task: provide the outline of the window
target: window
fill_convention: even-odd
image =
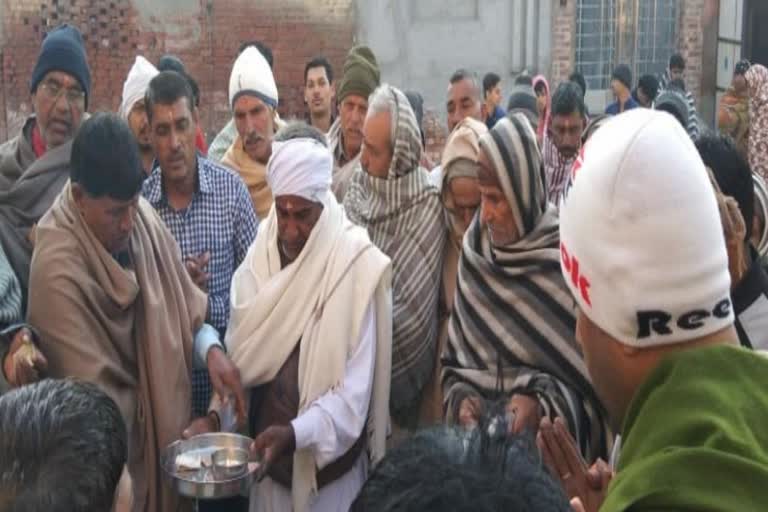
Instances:
[[[576,68],[583,73],[590,89],[596,90],[609,88],[612,70],[619,63],[630,64],[635,82],[643,73],[661,74],[666,67],[670,55],[676,52],[677,44],[677,30],[679,10],[678,0],[579,0],[577,6]]]

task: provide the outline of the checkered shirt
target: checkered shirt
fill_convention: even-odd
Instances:
[[[208,288],[208,309],[206,321],[218,330],[223,339],[229,318],[230,287],[233,274],[244,258],[256,235],[258,222],[247,188],[240,178],[233,172],[198,155],[197,163],[198,179],[197,189],[190,204],[184,210],[176,210],[171,207],[163,190],[161,170],[158,165],[143,184],[142,194],[152,205],[166,224],[180,247],[182,259],[195,257],[210,251],[210,259],[207,269],[209,275]],[[196,416],[205,415],[210,401],[211,387],[206,370],[193,370],[193,412]]]

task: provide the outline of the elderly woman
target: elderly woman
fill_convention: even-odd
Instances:
[[[589,461],[605,455],[608,445],[604,415],[589,379],[579,346],[574,335],[576,305],[560,272],[559,223],[556,208],[547,198],[535,133],[523,115],[515,114],[500,121],[480,139],[478,179],[481,196],[481,213],[475,216],[463,240],[453,312],[449,325],[447,345],[442,360],[444,367],[442,375],[447,421],[469,427],[477,424],[485,408],[498,408],[497,415],[510,433],[536,435],[542,417],[562,417],[575,439],[583,456]]]
[[[475,215],[480,203],[480,195],[477,176],[479,151],[479,140],[488,130],[485,124],[471,118],[465,118],[454,129],[448,139],[444,149],[441,164],[443,171],[441,186],[441,201],[445,210],[446,224],[448,231],[445,245],[442,274],[442,286],[439,305],[439,332],[434,375],[431,382],[427,385],[420,415],[421,423],[427,425],[439,422],[443,416],[442,391],[440,385],[440,373],[442,368],[439,360],[447,338],[447,328],[453,305],[461,245],[465,233]]]
[[[735,67],[731,85],[722,97],[719,105],[717,122],[720,133],[731,137],[734,141],[738,150],[745,159],[747,158],[749,127],[749,99],[747,83],[745,75],[751,65],[748,60],[741,60]]]
[[[751,171],[761,176],[764,180],[768,180],[768,69],[762,65],[753,64],[745,74],[750,101],[749,110],[750,122],[748,144],[748,158]]]

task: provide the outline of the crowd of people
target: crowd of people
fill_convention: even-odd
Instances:
[[[251,456],[261,464],[249,496],[195,503],[198,511],[486,511],[763,510],[768,502],[768,359],[759,352],[768,350],[768,68],[741,60],[719,107],[715,128],[701,120],[685,83],[685,59],[673,54],[664,76],[643,75],[635,85],[629,65],[617,65],[610,81],[616,101],[601,114],[591,114],[585,103],[587,83],[578,71],[557,85],[542,75],[515,77],[503,109],[503,78],[460,69],[448,78],[445,105],[449,135],[437,166],[425,155],[422,96],[382,82],[376,55],[367,45],[350,48],[339,76],[325,57],[312,58],[304,67],[306,119],[281,119],[272,51],[264,42],[246,42],[233,57],[227,98],[232,117],[208,146],[200,128],[200,89],[179,58],[165,55],[156,65],[138,55],[127,76],[118,113],[87,113],[93,84],[81,33],[65,23],[45,37],[29,83],[34,113],[0,149],[0,357],[5,394],[0,397],[0,511],[159,512],[186,510],[194,504],[174,493],[160,467],[160,455],[170,443],[207,432],[236,431],[252,437]]]

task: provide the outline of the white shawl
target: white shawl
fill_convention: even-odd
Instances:
[[[227,335],[227,343],[232,359],[240,371],[244,386],[248,388],[272,381],[297,344],[301,342],[299,362],[300,413],[304,411],[319,397],[342,384],[347,361],[358,341],[364,313],[371,299],[375,297],[377,334],[375,370],[368,426],[370,455],[374,463],[383,457],[385,449],[391,367],[392,311],[390,260],[373,245],[365,230],[352,224],[333,196],[328,191],[322,199],[324,210],[299,256],[294,262],[282,269],[277,244],[277,217],[273,207],[243,262],[234,275],[231,292],[231,317]],[[293,508],[297,511],[306,511],[311,493],[317,492],[316,475],[317,464],[310,450],[298,450],[294,456],[293,484]]]

